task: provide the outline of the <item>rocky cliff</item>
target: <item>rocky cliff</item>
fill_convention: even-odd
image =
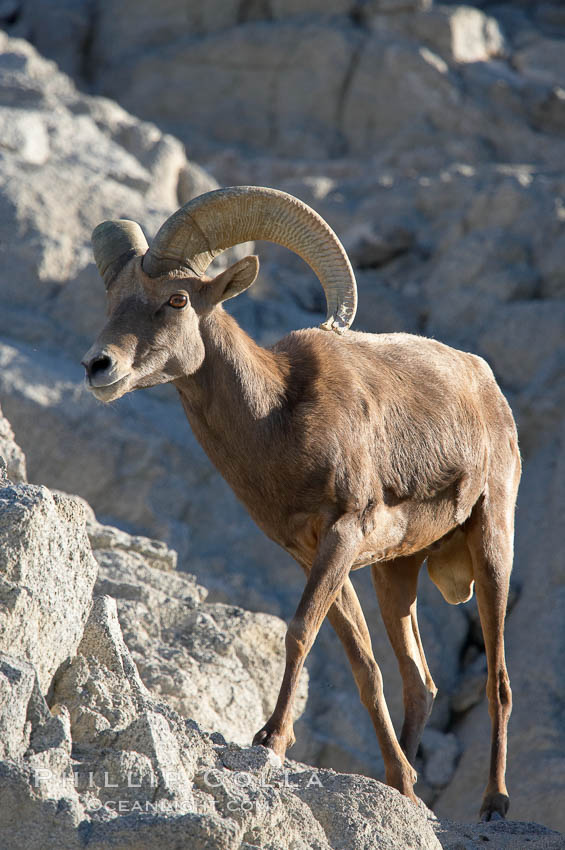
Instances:
[[[0,8],[7,31],[0,44],[0,241],[4,272],[0,292],[0,399],[26,452],[30,480],[87,498],[103,521],[133,534],[162,538],[210,591],[210,642],[235,605],[289,618],[302,589],[302,572],[256,529],[198,448],[176,401],[166,388],[134,395],[106,409],[84,395],[78,363],[103,319],[103,290],[90,257],[89,232],[102,218],[124,216],[140,220],[149,236],[178,203],[219,184],[256,183],[284,188],[316,207],[343,239],[356,269],[361,301],[356,327],[374,331],[408,330],[427,334],[487,356],[517,415],[525,467],[517,517],[516,559],[506,645],[516,705],[510,725],[509,780],[513,816],[564,829],[565,729],[562,718],[565,682],[560,672],[564,616],[562,555],[565,283],[565,185],[561,169],[565,121],[564,18],[560,3],[435,4],[416,0],[198,3],[17,1]],[[474,818],[488,758],[488,717],[483,699],[485,660],[474,606],[448,607],[424,576],[420,593],[420,618],[426,651],[440,694],[421,752],[419,793],[439,814],[458,819]],[[324,626],[310,660],[311,696],[297,727],[296,759],[320,766],[382,777],[382,766],[371,727],[333,634]],[[322,290],[301,262],[274,246],[261,245],[262,275],[249,294],[232,302],[235,315],[259,342],[269,343],[288,330],[320,321]],[[159,695],[178,694],[175,711],[195,711],[193,676],[211,677],[200,656],[184,655],[191,677],[173,671],[157,644],[169,627],[145,600],[170,592],[146,580],[140,599],[128,599],[131,623],[142,620],[152,655],[144,662],[132,628],[123,625],[133,655]],[[401,715],[400,681],[366,574],[356,575],[396,723]],[[247,668],[236,668],[249,690],[261,686]],[[125,546],[109,560],[145,558]],[[210,708],[218,719],[224,715],[226,693]],[[74,82],[30,45],[30,41],[73,76]],[[243,652],[234,645],[223,659],[228,667]]]
[[[11,483],[2,457],[0,491],[0,846],[15,850],[101,848],[190,848],[194,850],[280,850],[366,850],[373,847],[414,850],[483,846],[485,840],[502,849],[526,838],[531,848],[561,848],[564,836],[535,824],[495,824],[461,827],[438,821],[424,805],[417,806],[375,780],[280,760],[265,748],[240,746],[252,728],[263,723],[281,672],[283,623],[276,618],[205,601],[206,591],[188,574],[175,571],[176,554],[162,543],[99,524],[84,500],[23,482]],[[2,417],[2,453],[20,453]],[[305,705],[305,680],[298,707]]]

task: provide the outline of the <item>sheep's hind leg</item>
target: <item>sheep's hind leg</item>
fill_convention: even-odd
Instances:
[[[372,575],[385,627],[397,659],[403,683],[403,693],[405,717],[399,742],[410,763],[414,763],[422,732],[431,712],[437,690],[429,670],[424,653],[417,622],[416,600],[418,575],[425,556],[419,553],[372,565]]]
[[[382,675],[373,653],[369,631],[356,593],[350,580],[346,579],[339,595],[328,613],[328,618],[341,641],[347,654],[363,705],[367,708],[375,729],[385,764],[386,782],[416,803],[416,798],[412,789],[417,776],[404,754],[396,736],[384,696]]]
[[[467,530],[467,541],[472,558],[477,600],[484,639],[488,666],[487,697],[492,726],[491,755],[489,777],[480,812],[481,819],[486,820],[505,817],[509,806],[509,798],[505,782],[507,739],[507,727],[512,705],[512,698],[504,651],[504,625],[513,552],[513,502],[510,506],[505,498],[500,505],[484,496],[474,509]]]
[[[253,745],[261,744],[271,749],[283,760],[287,748],[294,743],[292,709],[299,678],[304,662],[325,617],[341,590],[362,541],[362,533],[356,520],[348,516],[343,516],[331,527],[321,540],[298,607],[289,625],[286,636],[286,666],[278,699],[272,716],[253,739]]]

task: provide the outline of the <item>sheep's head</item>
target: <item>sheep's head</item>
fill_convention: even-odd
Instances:
[[[141,257],[133,256],[108,286],[108,321],[94,344],[83,358],[87,386],[99,400],[110,402],[135,389],[166,383],[195,372],[204,360],[204,346],[200,333],[200,320],[211,312],[217,304],[240,293],[254,282],[260,265],[256,256],[245,257],[212,279],[176,270],[152,279],[143,271]]]
[[[324,220],[302,202],[282,192],[259,187],[235,187],[205,194],[185,205],[164,223],[150,248],[138,224],[125,220],[103,222],[93,231],[93,245],[96,262],[107,289],[109,318],[97,340],[84,357],[87,387],[102,401],[112,401],[134,389],[164,383],[195,372],[204,360],[204,346],[200,332],[200,323],[219,303],[240,293],[253,283],[258,273],[258,260],[254,255],[241,260],[214,278],[206,277],[205,272],[214,257],[231,246],[256,239],[264,239],[286,246],[300,255],[316,272],[325,291],[328,304],[328,318],[321,327],[341,333],[352,323],[356,308],[356,286],[352,269],[342,245]]]

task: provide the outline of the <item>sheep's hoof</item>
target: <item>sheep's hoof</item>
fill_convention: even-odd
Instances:
[[[486,821],[501,820],[505,818],[509,807],[509,795],[498,792],[494,792],[486,795],[483,801],[480,812],[480,817],[481,821]]]
[[[287,734],[271,729],[267,723],[262,729],[257,732],[253,739],[253,746],[260,745],[273,751],[281,760],[284,764],[285,754],[287,749],[295,743],[294,733]]]
[[[419,806],[419,799],[414,792],[413,787],[417,780],[417,773],[408,763],[406,768],[402,766],[400,770],[391,772],[387,771],[386,776],[386,782],[390,787],[394,788],[414,803]]]

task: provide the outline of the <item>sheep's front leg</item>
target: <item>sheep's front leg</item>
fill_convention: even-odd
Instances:
[[[326,533],[320,542],[306,585],[296,612],[289,625],[286,636],[286,666],[278,699],[272,716],[253,739],[253,745],[260,744],[272,749],[283,761],[287,748],[294,743],[292,716],[293,705],[300,674],[307,655],[313,644],[320,627],[331,606],[336,599],[347,577],[362,540],[362,534],[357,520],[347,515],[339,519]]]

